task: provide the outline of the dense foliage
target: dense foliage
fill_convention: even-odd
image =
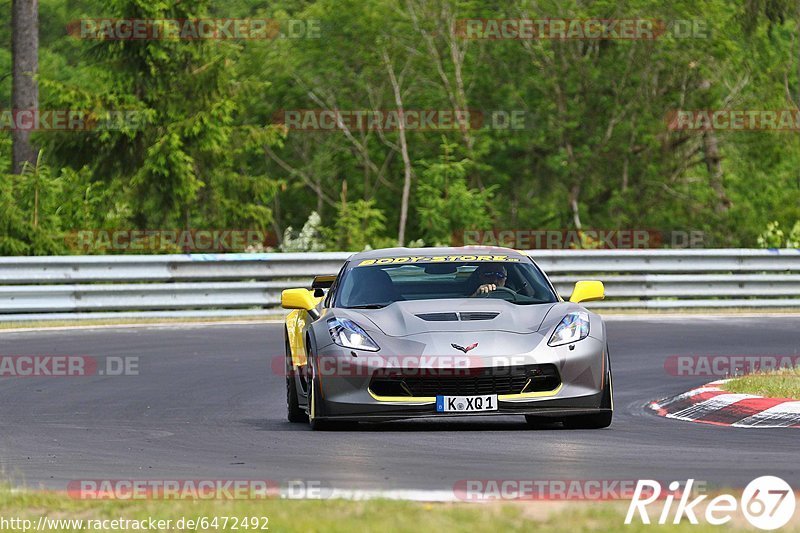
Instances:
[[[494,1],[464,0],[186,0],[40,0],[40,108],[48,109],[134,110],[143,123],[93,131],[37,132],[34,137],[40,161],[20,175],[12,175],[10,133],[0,130],[0,254],[70,253],[65,236],[81,229],[261,229],[278,235],[278,249],[359,249],[405,242],[444,243],[464,229],[633,228],[704,231],[708,246],[797,246],[800,229],[800,131],[669,131],[668,118],[676,109],[796,109],[800,98],[800,20],[793,4],[779,0],[597,0]],[[215,17],[318,21],[319,37],[242,40],[87,40],[68,35],[70,21],[100,17],[162,19]],[[457,20],[477,18],[649,19],[694,21],[700,29],[689,36],[674,30],[651,40],[561,40],[467,39],[453,30]],[[479,110],[484,123],[436,131],[347,129],[306,132],[276,124],[275,117],[285,110]],[[11,90],[10,23],[0,26],[0,94],[7,109]],[[521,127],[495,127],[492,117],[516,114],[525,117]],[[10,1],[4,0],[0,12],[10,12]]]

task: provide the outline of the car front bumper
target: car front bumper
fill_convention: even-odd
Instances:
[[[556,365],[561,383],[555,389],[511,394],[498,394],[498,409],[494,411],[468,412],[437,412],[435,394],[423,396],[388,396],[376,394],[370,387],[374,374],[386,370],[381,361],[398,361],[395,357],[387,356],[383,359],[376,354],[356,354],[331,344],[321,351],[316,362],[321,404],[317,417],[325,419],[375,421],[409,418],[443,418],[462,416],[534,415],[546,417],[559,417],[600,412],[606,370],[605,342],[589,337],[573,345],[572,350],[568,346],[550,347],[540,342],[525,353],[508,356],[485,354],[475,359],[473,370],[488,371],[502,369],[512,360],[519,365]],[[330,372],[331,368],[341,368],[341,361],[346,361],[348,370],[344,373]],[[479,394],[491,394],[496,392],[486,391]],[[332,367],[331,361],[340,363]],[[436,394],[453,394],[443,391]]]

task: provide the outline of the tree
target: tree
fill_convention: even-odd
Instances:
[[[435,245],[448,245],[458,233],[467,230],[484,230],[489,229],[491,222],[490,204],[494,193],[494,186],[480,190],[468,186],[466,179],[472,166],[469,159],[455,160],[454,152],[458,146],[444,141],[441,146],[442,152],[437,163],[422,162],[424,168],[417,191],[417,211],[421,220],[424,240]]]
[[[40,108],[137,112],[142,119],[138,126],[89,131],[33,133],[31,142],[46,155],[45,167],[1,180],[0,253],[54,253],[62,235],[80,229],[270,228],[281,237],[287,227],[301,228],[314,210],[326,249],[358,249],[405,242],[445,243],[460,229],[607,229],[702,230],[709,246],[754,246],[767,224],[776,220],[786,232],[800,217],[800,142],[796,132],[673,130],[666,125],[669,112],[709,109],[754,110],[795,109],[800,96],[800,13],[795,0],[671,0],[521,0],[506,3],[475,0],[377,0],[367,3],[357,0],[184,0],[177,2],[142,0],[42,0],[38,79]],[[319,23],[320,37],[228,40],[77,40],[63,30],[72,20],[98,16],[131,19],[261,18]],[[669,31],[655,39],[472,39],[452,29],[461,20],[546,19],[705,21],[708,35],[684,36]],[[372,113],[465,110],[484,120],[454,127],[372,127],[350,123],[312,131],[278,125],[281,110],[338,110]],[[13,168],[11,134],[0,111],[0,169]],[[0,24],[0,64],[11,65],[12,27]],[[12,73],[0,71],[0,101],[11,102]],[[522,112],[523,125],[503,126],[494,116]],[[346,180],[349,189],[343,203],[338,196]]]
[[[12,108],[13,112],[28,111],[34,111],[38,109],[38,86],[36,77],[38,73],[38,51],[39,45],[38,26],[38,0],[12,0],[12,47],[13,65]],[[13,154],[12,163],[13,172],[20,173],[27,162],[32,165],[36,163],[36,152],[30,141],[31,131],[15,127],[12,132],[13,145],[12,150]]]

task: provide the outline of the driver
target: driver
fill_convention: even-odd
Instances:
[[[507,279],[507,269],[501,264],[484,264],[479,266],[477,270],[479,286],[474,293],[469,296],[473,297],[488,294],[494,291],[499,287],[504,287]]]

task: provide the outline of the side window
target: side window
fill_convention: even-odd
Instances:
[[[348,266],[349,262],[346,262],[340,270],[334,282],[328,292],[324,301],[323,300],[323,305],[326,309],[332,307],[335,296],[338,286],[343,274]]]

